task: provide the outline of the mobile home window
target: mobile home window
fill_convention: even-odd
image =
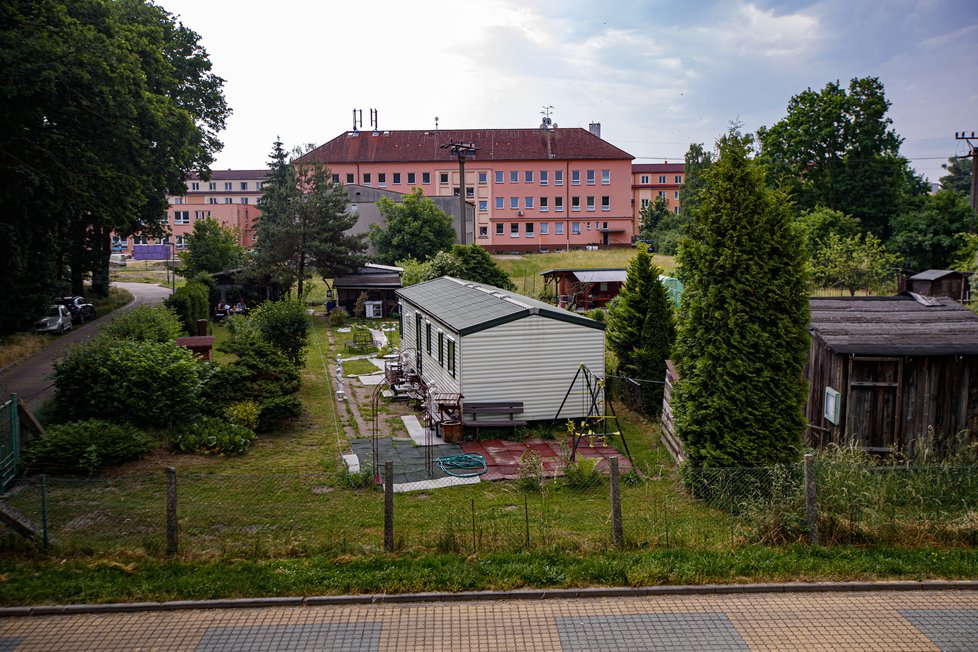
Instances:
[[[426,346],[428,354],[431,355],[432,351],[432,328],[430,322],[426,322]]]
[[[452,377],[456,377],[456,348],[455,341],[449,337],[447,345],[448,370]]]
[[[439,366],[444,366],[444,336],[443,332],[439,331],[438,334],[438,358]]]
[[[415,330],[416,350],[420,353],[422,346],[422,318],[420,313],[415,313]]]

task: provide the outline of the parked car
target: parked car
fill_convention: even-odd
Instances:
[[[67,307],[61,304],[52,304],[41,319],[35,322],[33,328],[34,332],[43,333],[56,333],[60,334],[72,329],[72,322],[71,315]]]
[[[83,297],[79,296],[67,296],[55,300],[55,303],[63,305],[69,310],[72,322],[83,324],[87,321],[95,319],[97,315],[94,306],[90,303],[86,303]]]

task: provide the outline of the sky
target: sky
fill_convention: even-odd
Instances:
[[[221,137],[225,145],[212,168],[256,169],[265,167],[273,141],[279,136],[287,147],[324,143],[353,127],[353,109],[362,109],[364,130],[370,128],[370,109],[377,109],[380,129],[434,129],[453,129],[538,127],[546,106],[559,127],[584,127],[599,121],[603,138],[636,157],[635,163],[681,161],[690,143],[712,144],[736,120],[750,133],[783,119],[789,98],[809,88],[820,89],[830,82],[874,75],[884,83],[894,130],[905,139],[900,151],[918,172],[936,183],[949,156],[967,154],[966,143],[955,140],[955,132],[978,130],[978,0],[679,1],[639,0],[420,0],[326,1],[292,0],[156,0],[201,37],[217,75],[225,79],[225,95],[233,112]]]

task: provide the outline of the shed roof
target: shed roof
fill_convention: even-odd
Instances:
[[[576,324],[589,328],[604,330],[604,324],[546,303],[489,285],[476,283],[451,277],[443,277],[397,290],[397,294],[408,302],[434,316],[460,334],[465,335],[534,315]]]
[[[810,332],[836,353],[874,355],[978,355],[978,315],[949,298],[941,297],[918,300],[908,292],[900,295],[889,297],[843,298],[814,298],[810,300],[811,312]]]
[[[456,160],[448,149],[441,146],[451,141],[476,144],[478,151],[466,157],[477,165],[479,161],[617,159],[631,161],[633,156],[582,128],[561,128],[545,133],[538,129],[484,129],[369,131],[345,132],[300,158],[301,163],[320,162],[330,164],[344,163],[442,161],[447,164]]]
[[[621,270],[581,270],[573,273],[579,282],[584,283],[617,282],[624,283],[627,277],[627,271],[623,269]]]
[[[610,282],[616,282],[625,283],[627,276],[627,270],[624,268],[585,268],[579,269],[569,268],[545,270],[539,274],[545,277],[550,276],[573,276],[578,282],[587,283]]]
[[[966,277],[972,274],[969,272],[961,272],[953,270],[948,270],[930,269],[911,276],[909,280],[918,280],[929,281],[938,280],[950,276]]]
[[[401,288],[401,273],[403,269],[399,267],[382,265],[371,263],[366,263],[357,271],[347,275],[336,277],[333,281],[333,286],[338,289],[361,288]]]

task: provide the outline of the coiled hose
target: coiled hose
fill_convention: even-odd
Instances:
[[[485,459],[481,454],[473,453],[453,456],[447,456],[436,458],[435,462],[439,469],[449,475],[456,477],[472,477],[481,475],[487,472],[487,464]]]

